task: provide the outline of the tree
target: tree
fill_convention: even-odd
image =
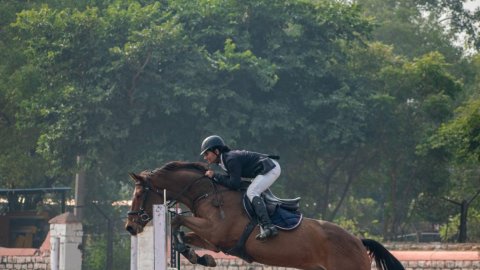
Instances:
[[[437,1],[425,0],[389,0],[385,1],[371,0],[357,0],[355,2],[362,6],[367,15],[374,17],[377,26],[374,32],[375,39],[389,45],[393,45],[396,53],[410,57],[419,57],[432,51],[439,51],[447,58],[449,62],[455,62],[459,60],[462,52],[474,48],[478,48],[478,34],[475,30],[475,25],[478,19],[478,10],[476,15],[472,12],[463,8],[463,4],[469,0],[456,1],[444,0]],[[455,43],[460,37],[459,33],[465,34],[464,42],[459,42]]]
[[[480,190],[476,192],[474,196],[473,196],[467,200],[465,199],[460,202],[455,201],[447,198],[446,200],[456,205],[460,206],[460,220],[459,231],[458,240],[456,240],[460,243],[465,243],[467,240],[467,226],[468,210],[470,206],[470,205],[476,198],[480,193]]]
[[[30,125],[25,126],[22,132],[18,127],[22,124],[17,120],[17,115],[22,98],[29,93],[29,89],[34,88],[38,85],[39,79],[35,72],[35,68],[26,64],[26,59],[21,53],[19,44],[15,39],[15,32],[9,27],[9,23],[15,20],[15,13],[23,7],[30,7],[30,4],[22,4],[15,2],[1,2],[0,26],[2,29],[2,34],[0,37],[0,56],[3,60],[0,64],[0,171],[0,180],[5,188],[20,188],[31,187],[31,183],[36,183],[37,186],[48,187],[56,180],[52,175],[37,173],[48,166],[48,162],[35,152],[36,144],[36,140],[39,133],[37,129]]]
[[[432,196],[444,188],[443,184],[448,176],[445,166],[446,156],[441,152],[432,152],[427,155],[422,155],[417,152],[417,148],[439,125],[443,121],[448,118],[456,96],[461,90],[461,85],[448,73],[444,59],[440,54],[433,53],[404,64],[401,69],[385,69],[386,88],[394,99],[392,110],[388,112],[395,120],[383,123],[385,128],[379,130],[388,130],[391,136],[382,136],[382,132],[376,136],[384,147],[377,148],[383,152],[381,165],[390,181],[390,190],[392,198],[387,217],[392,218],[385,223],[390,225],[387,235],[394,237],[402,219],[405,220],[408,216],[411,203],[417,201],[416,206],[422,203],[419,196]]]
[[[468,239],[467,234],[467,220],[469,208],[476,198],[479,193],[472,195],[470,191],[478,189],[478,162],[480,159],[480,139],[480,117],[479,113],[480,109],[480,103],[478,97],[474,96],[463,105],[457,108],[455,117],[451,120],[441,126],[438,130],[430,139],[428,147],[434,150],[444,150],[451,154],[452,157],[450,167],[453,176],[450,183],[451,187],[445,196],[448,201],[461,207],[458,215],[460,219],[458,239],[459,242],[464,242]]]

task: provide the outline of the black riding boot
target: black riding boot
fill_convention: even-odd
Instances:
[[[256,214],[261,227],[261,232],[256,237],[257,240],[264,240],[267,238],[277,236],[278,232],[277,228],[272,224],[267,212],[267,210],[264,202],[262,198],[258,196],[255,196],[252,200],[252,204],[254,208]]]

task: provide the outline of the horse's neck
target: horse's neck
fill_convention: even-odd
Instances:
[[[178,201],[188,206],[192,206],[198,198],[205,194],[212,192],[213,188],[212,184],[208,178],[204,177],[204,174],[196,171],[192,171],[184,170],[170,176],[170,178],[166,182],[170,184],[166,189],[175,193],[179,198],[176,198]]]

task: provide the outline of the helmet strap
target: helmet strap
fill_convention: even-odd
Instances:
[[[216,158],[216,163],[220,163],[220,154],[221,154],[219,149],[213,149],[212,153],[215,154]]]

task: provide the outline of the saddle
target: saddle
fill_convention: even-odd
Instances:
[[[281,199],[277,197],[272,193],[270,189],[268,189],[261,194],[261,195],[266,205],[267,211],[272,222],[278,229],[285,230],[292,230],[296,228],[301,222],[303,215],[299,211],[299,202],[301,198],[299,197],[292,199]],[[256,215],[250,201],[245,194],[243,197],[243,205],[250,219],[256,221]]]
[[[285,199],[279,198],[273,194],[273,193],[270,189],[266,189],[261,195],[265,203],[268,212],[273,224],[277,226],[277,228],[284,230],[288,230],[296,228],[301,221],[303,216],[299,211],[299,204],[301,197],[290,199]],[[243,180],[240,186],[240,190],[243,194],[243,204],[244,208],[248,215],[250,219],[256,221],[256,217],[255,212],[252,206],[245,193],[248,187],[252,183],[249,181]],[[288,225],[282,223],[278,221],[279,218],[296,220],[296,224],[292,226],[292,224]]]
[[[302,198],[298,197],[293,199],[282,199],[275,196],[269,188],[261,194],[261,195],[266,205],[268,213],[273,224],[278,228],[282,230],[292,230],[296,228],[300,225],[303,218],[303,214],[299,212],[299,203]],[[222,250],[224,253],[236,256],[250,263],[254,260],[245,250],[245,243],[249,236],[257,225],[258,224],[255,212],[248,197],[244,193],[243,200],[243,206],[250,220],[240,238],[233,248],[226,250]],[[242,185],[241,191],[245,192],[250,182],[246,181]]]

